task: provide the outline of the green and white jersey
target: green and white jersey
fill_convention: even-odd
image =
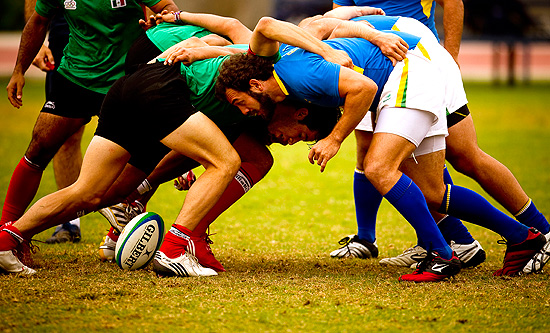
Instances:
[[[215,123],[219,126],[231,125],[242,121],[248,117],[243,115],[238,108],[225,101],[221,101],[215,97],[215,86],[216,80],[219,74],[219,66],[230,56],[220,56],[220,57],[198,61],[189,66],[181,65],[181,71],[185,78],[191,93],[190,99],[195,108],[207,116]],[[233,45],[229,47],[242,48],[244,52],[248,49],[248,45]]]
[[[37,0],[35,9],[38,14],[45,17],[52,17],[58,9],[63,9],[64,16],[69,26],[70,32],[69,42],[64,51],[64,55],[59,64],[58,72],[71,81],[85,88],[99,93],[106,94],[113,83],[124,74],[124,64],[127,52],[135,40],[144,33],[137,20],[144,17],[140,2],[149,7],[156,4],[161,0],[143,0],[139,2],[131,0]]]
[[[204,28],[191,25],[180,25],[172,23],[167,23],[165,22],[151,28],[146,31],[147,37],[163,52],[167,50],[170,47],[178,43],[191,37],[195,37],[200,38],[212,34],[211,32]]]

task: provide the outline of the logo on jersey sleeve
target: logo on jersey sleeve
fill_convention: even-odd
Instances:
[[[65,0],[64,3],[64,8],[68,10],[76,10],[76,1],[72,0]]]
[[[112,8],[118,8],[125,7],[126,5],[126,0],[111,0]]]

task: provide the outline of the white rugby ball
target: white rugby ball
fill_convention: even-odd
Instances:
[[[164,234],[164,222],[158,214],[150,212],[145,212],[135,217],[126,225],[117,242],[115,250],[115,259],[118,266],[125,270],[134,270],[146,267],[153,258],[155,253],[159,248],[163,240]]]

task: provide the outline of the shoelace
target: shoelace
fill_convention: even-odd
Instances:
[[[424,272],[427,268],[428,264],[432,261],[433,261],[434,257],[433,253],[431,251],[427,253],[427,255],[424,260],[420,262],[416,269],[415,273],[420,273]]]
[[[128,221],[126,222],[128,222],[133,218],[143,212],[144,207],[141,203],[134,201],[126,206],[125,211],[126,218]]]
[[[188,252],[186,252],[187,256],[188,257],[190,262],[191,262],[191,266],[195,266],[202,267],[199,263],[197,258],[192,253]]]
[[[347,245],[351,242],[352,238],[348,236],[345,237],[338,241],[338,244],[343,246]]]

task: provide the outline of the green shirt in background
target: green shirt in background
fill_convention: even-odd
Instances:
[[[212,34],[211,32],[204,28],[191,25],[181,25],[165,22],[151,28],[146,31],[147,36],[162,52],[166,51],[170,47],[178,43],[191,37],[195,37],[200,38]]]
[[[85,88],[99,93],[106,94],[113,83],[124,74],[124,65],[127,51],[136,39],[144,33],[137,20],[145,16],[139,2],[130,0],[37,0],[35,9],[38,14],[45,17],[51,17],[61,8],[69,26],[70,32],[69,42],[64,51],[64,55],[59,65],[58,72],[71,81]],[[139,1],[150,8],[161,0],[144,0]]]
[[[193,105],[220,127],[238,123],[248,118],[248,117],[242,114],[238,108],[225,101],[221,101],[215,97],[215,86],[216,80],[219,74],[219,66],[230,56],[220,56],[220,57],[198,61],[188,66],[181,64],[181,73],[186,77],[187,84],[191,92],[190,98]],[[248,49],[248,45],[232,45],[231,47],[242,48],[244,52]]]

